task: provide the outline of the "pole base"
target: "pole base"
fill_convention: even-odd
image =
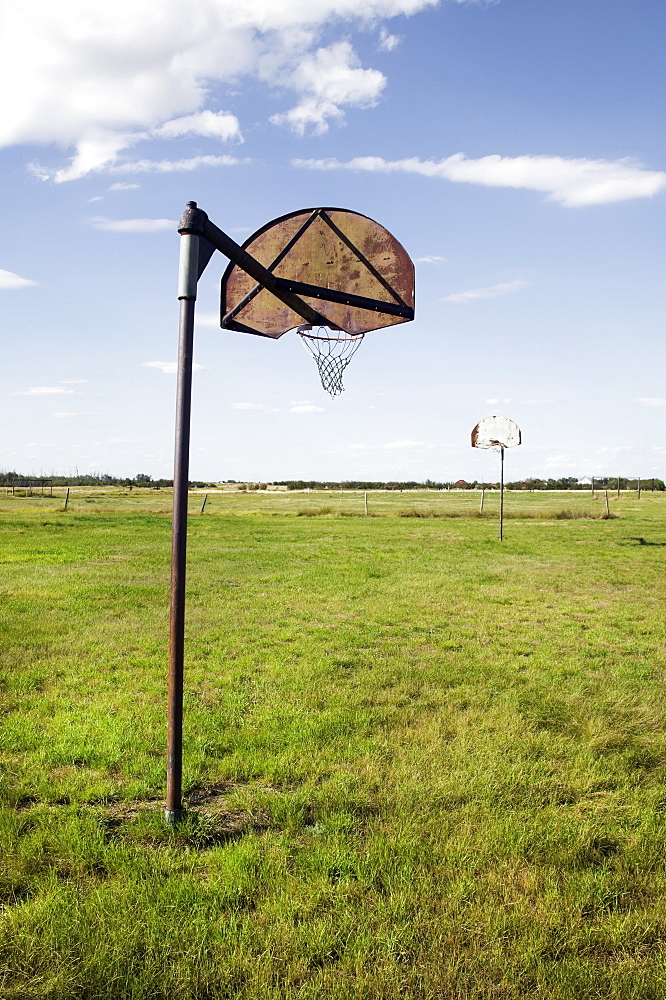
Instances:
[[[171,810],[165,809],[164,814],[164,818],[167,825],[174,826],[184,821],[187,814],[186,809]]]

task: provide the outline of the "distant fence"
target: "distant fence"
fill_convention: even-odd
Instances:
[[[456,518],[497,518],[499,509],[499,491],[493,489],[425,490],[383,491],[305,489],[301,491],[222,489],[200,489],[190,488],[190,512],[205,517],[219,515],[253,515],[336,518],[343,517]],[[70,513],[108,514],[138,512],[171,515],[172,488],[98,487],[54,485],[50,479],[15,479],[5,485],[5,494],[0,487],[0,508],[7,511],[18,505],[24,510],[61,505]],[[643,504],[666,504],[666,493],[647,491],[639,495],[636,490],[595,490],[594,496],[588,489],[560,491],[506,491],[504,517],[518,519],[547,519],[600,518],[640,509]]]
[[[5,483],[6,496],[10,494],[14,496],[18,490],[20,496],[20,491],[24,491],[24,496],[43,495],[53,496],[53,482],[49,479],[38,478],[36,479],[18,479]]]

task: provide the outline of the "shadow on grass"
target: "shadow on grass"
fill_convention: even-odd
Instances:
[[[666,546],[666,542],[655,542],[649,541],[642,537],[636,536],[629,537],[623,542],[621,544],[635,543],[642,546],[653,546],[662,547]]]
[[[266,810],[241,808],[228,803],[228,797],[234,790],[232,784],[194,788],[184,797],[185,816],[176,826],[168,826],[164,819],[164,802],[160,799],[113,803],[106,806],[100,818],[105,840],[139,844],[156,848],[187,848],[202,851],[237,841],[250,834],[263,832],[277,827]]]

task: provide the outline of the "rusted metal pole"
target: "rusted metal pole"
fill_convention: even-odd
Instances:
[[[503,541],[503,518],[504,496],[504,447],[500,447],[501,459],[501,467],[500,490],[500,513],[499,536],[499,540]]]
[[[173,503],[168,700],[167,779],[165,819],[171,826],[182,820],[185,813],[182,803],[182,738],[186,565],[190,427],[194,323],[198,270],[199,236],[179,228],[181,236],[178,297],[180,301],[179,347],[178,351]],[[196,203],[188,203],[188,207],[196,209]]]

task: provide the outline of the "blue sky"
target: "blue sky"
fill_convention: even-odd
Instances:
[[[333,400],[322,391],[314,364],[293,332],[274,343],[215,326],[220,277],[226,262],[216,254],[200,284],[195,357],[191,476],[204,479],[489,478],[497,457],[470,448],[470,430],[482,416],[501,412],[521,425],[524,443],[507,456],[507,476],[666,475],[663,354],[666,173],[664,37],[666,11],[661,0],[500,0],[494,3],[369,0],[361,17],[353,0],[162,0],[116,0],[114,7],[64,0],[17,5],[3,14],[4,36],[15,41],[3,64],[0,161],[5,195],[0,281],[4,337],[0,467],[35,473],[88,471],[169,476],[172,465],[177,319],[177,220],[187,199],[194,199],[239,242],[272,218],[307,206],[334,205],[365,213],[390,229],[417,262],[416,322],[368,334],[345,375],[346,392]]]

